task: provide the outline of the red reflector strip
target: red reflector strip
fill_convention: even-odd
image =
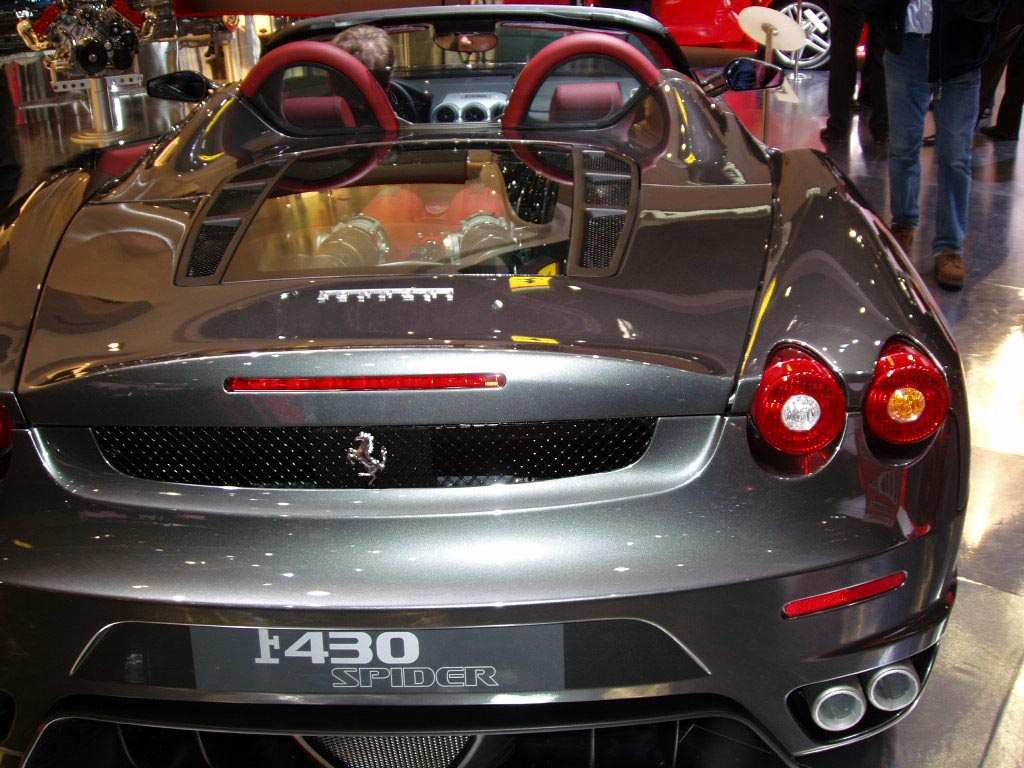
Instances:
[[[225,390],[229,392],[250,392],[259,391],[282,392],[319,391],[371,391],[500,388],[506,384],[506,375],[499,373],[475,373],[471,374],[443,374],[376,376],[316,377],[229,378],[225,382]]]
[[[825,611],[863,601],[897,589],[905,583],[907,576],[906,572],[898,572],[874,581],[824,594],[793,601],[783,606],[783,613],[786,618],[793,618]]]

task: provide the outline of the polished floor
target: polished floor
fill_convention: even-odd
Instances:
[[[933,150],[924,148],[923,222],[911,256],[947,316],[964,358],[971,401],[973,451],[971,493],[960,565],[958,599],[932,679],[917,709],[897,727],[870,741],[800,760],[808,768],[1024,768],[1024,402],[1024,201],[1024,141],[995,143],[979,135],[974,147],[970,230],[967,245],[968,284],[961,292],[945,292],[933,281],[929,243],[933,226],[927,214],[936,195]],[[71,134],[91,124],[86,102],[32,109],[18,129],[25,170],[22,187],[49,167],[65,162],[83,149],[71,141]],[[824,124],[827,72],[790,84],[791,95],[772,95],[768,142],[786,148],[804,146],[819,147],[818,131]],[[693,766],[770,768],[781,764],[742,733],[708,722],[692,729],[682,741],[682,753]],[[877,211],[888,210],[886,150],[872,146],[865,118],[856,116],[849,145],[828,150],[833,160],[853,179]],[[126,95],[117,100],[118,109],[145,135],[167,127],[177,115],[145,107],[143,95]],[[728,100],[759,134],[761,100],[733,93]]]

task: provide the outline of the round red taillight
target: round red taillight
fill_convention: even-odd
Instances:
[[[830,444],[842,433],[846,418],[846,398],[842,386],[834,372],[822,362],[803,350],[793,347],[784,347],[777,350],[770,356],[751,409],[751,416],[760,434],[769,445],[786,454],[798,456],[818,451]]]
[[[904,445],[919,442],[935,433],[944,420],[949,406],[949,392],[943,373],[930,357],[906,342],[892,342],[885,347],[877,364],[874,377],[868,388],[863,408],[866,425],[872,434],[889,443]]]

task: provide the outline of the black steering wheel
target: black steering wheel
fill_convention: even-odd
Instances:
[[[412,94],[409,86],[397,80],[392,80],[386,92],[389,101],[397,117],[410,122],[419,122],[419,112],[416,100]]]

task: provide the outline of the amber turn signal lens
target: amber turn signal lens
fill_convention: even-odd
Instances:
[[[886,442],[901,445],[916,443],[933,435],[944,421],[949,405],[949,390],[942,372],[929,356],[907,342],[897,341],[886,345],[876,366],[874,377],[868,388],[863,407],[865,422],[871,433]]]
[[[926,399],[923,393],[911,387],[896,389],[890,397],[887,406],[888,415],[896,421],[904,424],[916,421],[922,414],[926,407]]]

